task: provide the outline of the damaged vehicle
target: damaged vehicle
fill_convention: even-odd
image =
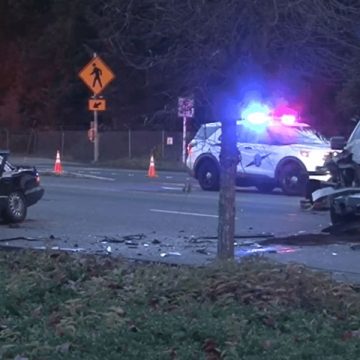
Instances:
[[[330,213],[330,217],[333,225],[347,223],[355,221],[360,221],[360,121],[355,127],[347,142],[345,137],[338,136],[331,138],[330,142],[332,150],[339,152],[326,161],[324,166],[330,173],[331,177],[329,182],[321,184],[320,188],[312,193],[312,200],[315,201],[327,200],[329,205]]]
[[[37,203],[43,196],[44,190],[40,185],[40,177],[35,167],[20,166],[16,166],[10,163],[8,160],[10,154],[9,151],[4,150],[0,150],[0,216],[6,223],[17,223],[21,222],[26,218],[27,212],[27,208]]]

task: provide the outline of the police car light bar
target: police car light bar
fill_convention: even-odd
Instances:
[[[252,124],[257,125],[264,124],[270,121],[269,113],[269,109],[266,105],[256,102],[250,102],[242,111],[242,118],[246,121]]]
[[[296,123],[296,119],[297,120],[295,115],[282,115],[281,118],[281,122],[285,125],[294,125]]]

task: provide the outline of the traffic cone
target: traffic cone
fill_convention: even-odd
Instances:
[[[151,178],[153,178],[157,177],[156,171],[155,168],[155,164],[153,155],[151,155],[150,159],[150,163],[147,176]]]
[[[54,167],[54,173],[59,175],[59,173],[60,175],[63,171],[60,158],[60,153],[58,149],[56,156],[56,159]]]

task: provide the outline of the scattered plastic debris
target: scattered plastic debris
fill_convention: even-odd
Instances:
[[[301,199],[300,202],[300,207],[302,210],[306,210],[310,209],[312,205],[310,200],[308,199]]]
[[[22,236],[18,236],[20,237],[16,237],[10,238],[0,239],[0,242],[5,242],[21,240],[32,241],[40,241],[44,239],[34,238],[26,237]]]
[[[9,238],[0,239],[0,242],[19,241],[22,240],[34,242],[39,241],[59,240],[61,239],[59,238],[57,238],[53,235],[49,235],[49,237],[35,237],[37,238],[31,237],[21,236]]]
[[[269,253],[277,253],[277,249],[274,247],[245,247],[247,248],[241,247],[243,248],[239,248],[235,249],[235,257],[240,257],[258,254]]]
[[[181,253],[179,252],[169,252],[165,253],[161,253],[160,255],[161,257],[176,256],[181,256]]]
[[[39,247],[35,247],[32,249],[39,250],[56,250],[68,252],[77,252],[86,251],[86,249],[82,248],[65,248],[57,246],[51,247],[51,248],[44,246],[37,246]]]
[[[270,233],[268,233],[262,232],[264,233],[256,234],[255,234],[234,235],[234,239],[261,239],[274,238],[274,234]],[[192,235],[190,238],[189,242],[195,243],[208,242],[212,242],[208,240],[218,240],[218,236],[202,236],[196,237]]]
[[[204,238],[200,237],[197,238],[192,236],[189,240],[190,243],[198,244],[205,243],[214,243],[215,238],[213,239]],[[217,241],[217,236],[216,239]]]
[[[130,240],[126,241],[125,240],[125,244],[129,246],[133,246],[137,247],[138,245],[139,244]]]
[[[119,238],[105,236],[103,240],[101,240],[101,243],[124,243],[125,241],[125,239],[117,239]]]
[[[207,255],[209,255],[209,253],[208,253],[206,248],[198,248],[200,249],[196,249],[195,251],[200,254]]]
[[[186,193],[190,193],[192,191],[192,187],[190,179],[187,179],[182,189],[182,191]]]
[[[141,240],[146,237],[146,235],[142,233],[138,234],[130,235],[123,236],[123,239],[126,240]]]
[[[145,247],[149,247],[149,244],[145,243],[142,245]]]
[[[108,246],[106,249],[107,252],[110,253],[112,252],[111,246]]]

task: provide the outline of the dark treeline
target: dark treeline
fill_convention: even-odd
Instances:
[[[360,24],[360,2],[353,0],[186,0],[0,0],[0,126],[11,129],[44,128],[86,129],[93,116],[87,111],[87,99],[91,94],[78,77],[78,72],[96,51],[116,73],[116,79],[104,92],[109,110],[100,116],[100,126],[105,129],[181,129],[181,121],[177,116],[177,97],[182,96],[194,96],[196,103],[196,118],[192,124],[235,116],[234,111],[226,108],[224,98],[229,98],[231,103],[242,103],[249,93],[274,104],[281,101],[297,107],[306,119],[324,131],[331,134],[352,126],[350,120],[360,115]]]

